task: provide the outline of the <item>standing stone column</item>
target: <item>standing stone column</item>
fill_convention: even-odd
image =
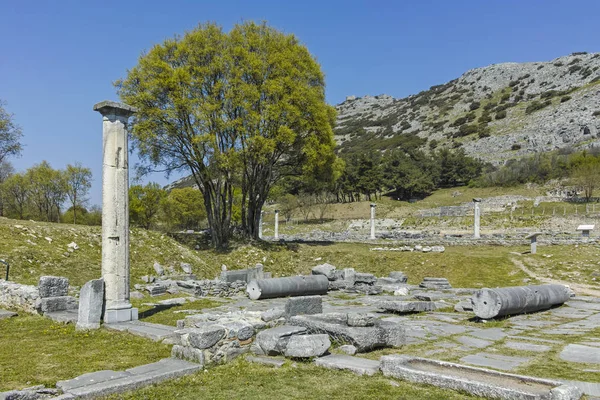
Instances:
[[[375,210],[376,204],[372,203],[370,206],[370,239],[375,239]]]
[[[274,228],[274,239],[277,240],[279,239],[279,210],[275,210],[275,214],[274,219],[275,217]]]
[[[474,205],[474,238],[479,240],[480,236],[480,205],[481,199],[479,198],[475,198],[473,199]]]
[[[536,254],[537,250],[537,236],[543,234],[540,232],[535,232],[531,234],[527,236],[526,235],[526,239],[530,239],[530,254]]]
[[[133,308],[130,302],[129,239],[128,177],[128,149],[127,126],[128,118],[137,111],[132,107],[112,101],[104,101],[94,106],[94,110],[100,112],[103,117],[103,164],[102,187],[102,275],[105,286],[105,309],[103,318],[105,323],[114,323],[137,320],[137,309]]]

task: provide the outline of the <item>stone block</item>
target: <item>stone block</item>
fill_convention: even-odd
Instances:
[[[302,358],[317,357],[326,353],[331,345],[331,344],[328,334],[310,334],[308,335],[297,335],[291,336],[287,342],[284,352],[285,357],[295,357]]]
[[[182,263],[184,262],[180,263],[180,266],[182,270],[185,274],[191,274],[192,272],[192,268],[190,264],[188,263]]]
[[[240,320],[236,321],[232,321],[219,324],[224,327],[227,331],[227,338],[232,339],[236,338],[240,341],[244,341],[249,339],[254,336],[255,330],[253,326],[247,322]]]
[[[398,281],[401,283],[406,283],[408,278],[407,277],[403,272],[398,271],[394,271],[389,273],[389,277]]]
[[[199,328],[191,328],[188,333],[184,334],[181,339],[183,344],[199,349],[207,349],[218,343],[225,335],[225,328],[219,325],[206,325]]]
[[[355,283],[361,283],[370,284],[368,285],[374,284],[377,280],[377,279],[374,274],[364,273],[355,273],[354,278]]]
[[[149,293],[151,297],[154,297],[162,295],[166,293],[167,291],[168,286],[167,285],[159,284],[154,284],[146,286],[146,289]]]
[[[379,308],[396,313],[411,313],[418,312],[435,311],[436,307],[435,303],[431,301],[380,301],[374,304]]]
[[[357,351],[357,349],[355,346],[351,345],[343,345],[338,348],[341,352],[342,352],[348,355],[355,355]]]
[[[282,354],[287,344],[287,340],[293,335],[303,334],[308,330],[304,327],[287,325],[277,327],[264,330],[258,333],[256,337],[256,342],[265,355],[275,355]]]
[[[164,275],[165,271],[164,272],[164,267],[162,266],[157,262],[156,261],[153,265],[153,267],[158,276],[160,276]]]
[[[546,352],[552,349],[551,347],[546,345],[536,344],[522,342],[510,341],[505,342],[505,347],[516,350],[526,351],[539,352]]]
[[[222,271],[220,276],[220,280],[229,283],[231,283],[239,281],[247,282],[248,280],[248,272],[247,268],[242,270],[228,270]]]
[[[252,363],[255,363],[263,365],[270,366],[277,368],[279,368],[284,365],[285,361],[284,359],[270,357],[260,356],[248,356],[247,355],[246,360]]]
[[[318,265],[312,268],[312,274],[315,275],[322,275],[327,276],[328,280],[332,281],[336,279],[336,267],[330,264],[326,263],[324,264]]]
[[[285,309],[269,309],[261,314],[261,320],[265,322],[268,322],[284,317],[285,313]]]
[[[17,316],[17,313],[0,309],[0,320]]]
[[[39,310],[42,314],[46,313],[69,310],[78,308],[77,300],[71,296],[61,296],[59,297],[49,297],[40,299],[39,306]]]
[[[51,276],[42,276],[39,280],[38,287],[40,298],[57,297],[63,297],[68,295],[69,282],[67,278],[63,277]]]
[[[306,315],[319,314],[323,312],[322,305],[322,300],[321,296],[301,296],[299,297],[295,297],[289,298],[285,305],[285,309],[284,313],[286,318],[289,318],[296,315]]]
[[[78,318],[76,327],[78,330],[97,329],[99,328],[103,310],[104,292],[104,283],[103,279],[97,279],[86,282],[80,292]]]
[[[204,354],[202,350],[187,346],[174,345],[171,352],[171,357],[185,360],[203,365],[205,364]]]
[[[347,322],[348,326],[355,327],[364,327],[373,326],[378,319],[376,315],[367,313],[347,313]]]
[[[343,271],[343,280],[347,282],[349,285],[353,285],[355,282],[355,277],[356,273],[354,269],[352,268],[345,268]]]

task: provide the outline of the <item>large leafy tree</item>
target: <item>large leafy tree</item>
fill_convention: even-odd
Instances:
[[[138,65],[128,72],[126,79],[116,82],[123,101],[138,108],[137,121],[131,133],[142,157],[153,170],[159,167],[165,171],[186,170],[191,173],[203,196],[213,244],[218,247],[226,245],[231,235],[234,188],[241,188],[241,215],[243,231],[249,236],[257,238],[261,209],[273,185],[286,176],[297,175],[321,179],[333,179],[336,172],[332,126],[335,118],[334,109],[326,104],[324,77],[319,65],[306,48],[292,35],[284,34],[266,25],[249,22],[235,26],[228,34],[215,24],[202,25],[181,37],[167,40],[140,57]]]
[[[166,195],[166,193],[158,183],[150,182],[144,186],[140,185],[134,185],[129,188],[129,211],[131,222],[146,229],[150,229],[156,221],[159,212],[161,207],[161,203]]]
[[[22,148],[20,141],[22,137],[22,132],[20,127],[13,122],[13,115],[7,112],[4,107],[4,103],[0,100],[0,163],[4,161],[7,157],[20,155]]]
[[[86,195],[87,196],[91,187],[92,179],[92,174],[91,169],[84,167],[78,162],[74,165],[69,164],[64,172],[64,176],[66,183],[66,193],[72,205],[73,219],[73,223],[76,224],[77,213],[78,209],[80,210],[87,201]]]

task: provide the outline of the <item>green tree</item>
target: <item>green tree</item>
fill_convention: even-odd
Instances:
[[[289,222],[292,218],[294,212],[299,206],[298,198],[294,195],[289,193],[280,197],[277,202],[278,202],[279,208],[281,212],[284,217],[286,222]]]
[[[4,191],[2,186],[5,181],[11,176],[15,173],[14,168],[10,162],[6,161],[2,161],[0,164],[0,216],[4,216],[4,210],[5,196]]]
[[[80,210],[87,201],[86,197],[88,194],[91,187],[92,179],[92,173],[90,169],[83,167],[79,162],[74,165],[68,164],[64,174],[67,192],[66,193],[72,205],[73,223],[76,224],[77,212],[79,208]]]
[[[197,229],[206,218],[206,214],[202,194],[199,190],[190,187],[179,189],[172,189],[162,200],[161,206],[166,222],[170,228],[189,229]]]
[[[592,197],[594,192],[600,185],[600,164],[597,160],[596,162],[590,162],[581,164],[574,169],[571,174],[571,183],[575,186],[579,187],[583,191],[586,202],[589,202]]]
[[[18,173],[12,175],[5,180],[2,185],[3,196],[5,203],[6,211],[6,215],[20,219],[24,219],[27,212],[29,201],[29,181],[23,173]]]
[[[292,35],[288,35],[262,24],[248,22],[235,26],[228,34],[215,24],[202,25],[181,37],[167,40],[161,45],[157,45],[139,59],[138,65],[128,72],[126,79],[116,82],[123,101],[138,108],[137,121],[132,132],[133,139],[149,169],[160,166],[164,171],[186,170],[190,172],[203,196],[213,244],[218,247],[227,245],[232,229],[232,211],[235,187],[241,188],[241,210],[242,228],[246,235],[257,238],[261,210],[272,186],[285,176],[300,175],[319,180],[333,180],[339,171],[334,152],[333,127],[335,116],[334,108],[326,104],[324,77],[319,65],[304,46]]]
[[[157,215],[160,210],[161,202],[167,193],[161,188],[159,184],[151,182],[144,186],[140,185],[134,185],[129,188],[129,207],[130,219],[132,223],[146,229],[150,229],[155,224]]]
[[[29,185],[29,197],[35,208],[37,218],[48,221],[60,222],[61,208],[67,196],[67,187],[65,177],[62,171],[53,169],[47,161],[44,161],[27,170],[26,175]]]
[[[7,112],[4,107],[4,103],[0,100],[0,162],[3,162],[7,157],[20,155],[22,148],[20,141],[23,135],[20,127],[13,122],[13,115]]]

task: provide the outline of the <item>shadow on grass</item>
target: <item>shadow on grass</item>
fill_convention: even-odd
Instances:
[[[152,316],[162,311],[165,311],[171,308],[178,306],[180,304],[169,304],[167,305],[156,305],[152,308],[148,310],[141,312],[140,312],[138,317],[140,320],[151,317]]]

